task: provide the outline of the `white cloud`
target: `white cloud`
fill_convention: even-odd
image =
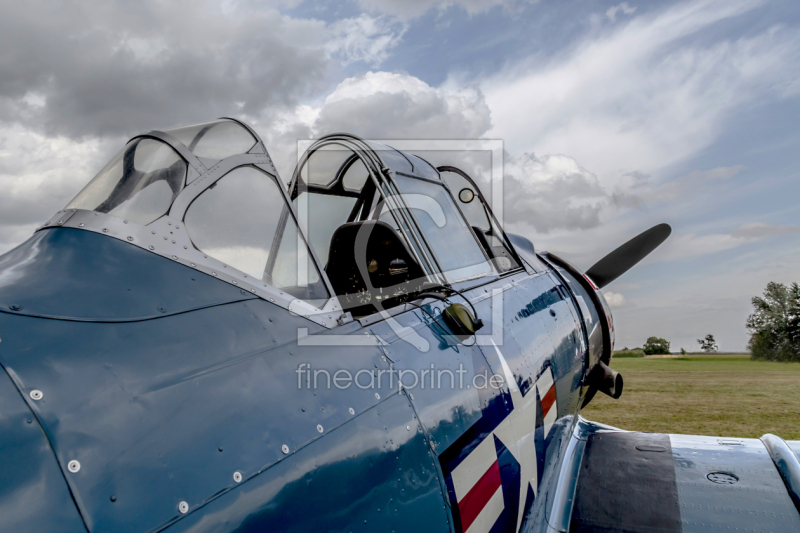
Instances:
[[[626,300],[623,294],[609,291],[603,291],[603,295],[609,305],[612,309],[624,307],[626,303]]]
[[[509,158],[505,164],[505,180],[504,187],[507,191],[504,208],[504,219],[509,222],[524,222],[533,226],[538,233],[547,233],[555,229],[579,230],[594,227],[600,224],[600,215],[608,200],[607,194],[600,185],[596,176],[579,165],[573,158],[563,155],[549,155],[538,157],[532,154],[526,154],[519,158]]]
[[[535,3],[536,0],[358,0],[359,5],[367,11],[392,15],[404,19],[411,19],[422,15],[433,9],[443,11],[452,6],[460,7],[472,15],[484,12],[497,6],[513,10],[516,5],[522,3]]]
[[[18,125],[0,127],[0,182],[4,190],[0,198],[0,254],[29,237],[33,231],[66,205],[121,145],[120,139],[108,141],[89,140],[75,141],[65,137],[47,137]]]
[[[621,13],[625,15],[631,15],[635,12],[637,8],[629,6],[627,2],[623,2],[615,6],[610,7],[606,12],[607,18],[613,22],[616,20],[617,13]]]
[[[708,42],[706,30],[717,23],[746,13],[762,3],[754,0],[709,0],[683,3],[654,15],[634,17],[607,34],[593,35],[567,51],[543,61],[538,55],[511,65],[482,84],[494,125],[488,136],[507,139],[512,152],[566,153],[598,176],[602,185],[612,190],[624,174],[635,171],[651,174],[673,163],[682,161],[713,143],[724,130],[724,126],[741,104],[781,97],[796,89],[800,56],[800,41],[793,31],[776,27],[752,36]]]
[[[491,124],[490,113],[482,93],[476,87],[464,87],[453,89],[431,87],[420,79],[405,73],[369,72],[345,80],[327,97],[313,124],[314,134],[321,135],[337,131],[349,131],[366,138],[426,139],[437,138],[478,138],[486,132]]]
[[[339,20],[331,24],[328,28],[330,35],[326,47],[329,53],[342,56],[344,65],[357,61],[362,61],[376,67],[388,58],[390,50],[399,43],[406,29],[403,25],[398,24],[385,17],[373,17],[365,14],[356,17]]]

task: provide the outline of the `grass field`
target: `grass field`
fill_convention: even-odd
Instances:
[[[749,360],[748,356],[740,354],[720,354],[711,356],[688,355],[665,358],[614,358],[611,366],[622,374],[624,379],[624,393],[618,401],[598,393],[590,404],[582,412],[583,417],[624,429],[665,433],[675,433],[757,438],[770,432],[789,440],[800,440],[800,363],[780,363]]]

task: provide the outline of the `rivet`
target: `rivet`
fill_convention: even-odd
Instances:
[[[166,236],[163,237],[164,240],[168,240],[168,237]]]
[[[407,425],[407,431],[410,431],[410,427],[411,426]]]
[[[317,431],[320,433],[322,433],[324,430],[323,426],[318,424],[317,427]]]
[[[189,511],[189,506],[187,502],[183,501],[181,501],[178,506],[178,509],[181,514],[185,514]]]
[[[322,325],[325,326],[326,326],[326,324],[323,320]]]
[[[216,272],[212,272],[212,275],[216,277],[217,275],[217,273]]]
[[[288,454],[289,452],[289,448],[286,444],[282,445],[281,450],[284,454]]]
[[[197,266],[193,263],[190,263],[191,268],[192,267],[193,267]]]
[[[124,224],[128,224],[128,220],[123,220]]]
[[[180,226],[176,224],[175,229],[180,229]]]
[[[254,290],[256,289],[250,289],[250,293],[251,291],[254,295],[256,291]]]
[[[173,260],[177,260],[177,256],[175,255],[173,255],[172,258]]]
[[[377,392],[374,394],[375,398],[379,400],[380,398],[379,392],[378,394]]]
[[[29,393],[32,400],[38,401],[42,399],[43,397],[43,393],[39,390],[33,390]]]
[[[106,233],[108,232],[108,228],[104,228],[103,227],[102,232]]]
[[[183,246],[184,249],[188,249],[188,246],[186,245]]]
[[[59,225],[63,225],[63,221],[59,221],[58,223]]]
[[[172,243],[174,244],[177,242],[174,240],[172,240]]]
[[[242,480],[242,474],[239,472],[237,471],[233,473],[233,478],[236,483],[240,483]]]
[[[84,227],[85,225],[84,223],[80,223],[79,225],[80,227]]]
[[[152,245],[150,245],[149,248],[150,250],[154,250],[154,246]]]
[[[23,309],[23,308],[21,305],[17,304],[11,304],[9,307],[10,310],[15,311],[19,311]]]
[[[111,495],[110,497],[110,501],[113,502],[117,501],[116,500],[116,496],[115,495]]]
[[[355,410],[352,407],[350,409],[349,407],[349,412],[352,416],[353,415],[355,414]]]
[[[168,225],[172,225],[172,223],[170,222],[168,222]]]
[[[237,281],[234,280],[234,281],[231,282],[235,285],[238,285]]]
[[[76,473],[80,470],[81,466],[78,460],[70,460],[67,466],[68,470],[72,473]]]
[[[412,401],[414,400],[413,394],[409,393],[409,396]]]
[[[128,236],[127,239],[128,241],[132,241],[135,239],[131,236]]]
[[[209,257],[208,256],[204,254],[203,257],[205,258]]]
[[[270,298],[269,301],[274,303],[275,299],[274,301],[274,298]]]
[[[155,235],[157,233],[155,232],[157,231],[153,230],[152,229],[151,234]]]

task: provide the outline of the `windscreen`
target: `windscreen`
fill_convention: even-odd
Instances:
[[[492,269],[472,232],[456,206],[447,190],[441,185],[429,181],[397,175],[395,180],[438,261],[443,272],[453,281],[475,277],[492,273]]]
[[[108,214],[143,225],[149,224],[167,213],[175,198],[184,186],[187,172],[187,164],[170,146],[160,141],[148,138],[138,138],[129,142],[64,209],[86,209]]]

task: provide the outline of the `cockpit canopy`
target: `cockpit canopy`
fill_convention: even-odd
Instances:
[[[75,227],[104,233],[209,274],[331,327],[338,316],[348,309],[354,312],[394,305],[427,288],[498,276],[521,265],[474,183],[466,174],[450,167],[436,168],[419,157],[345,134],[327,136],[314,143],[300,159],[287,192],[259,137],[247,126],[230,118],[147,133],[134,137],[48,225]],[[451,181],[463,193],[468,188],[471,194],[453,195]],[[468,205],[477,194],[481,202]]]
[[[139,137],[129,142],[64,209],[82,209],[104,213],[142,225],[149,224],[167,213],[173,202],[185,185],[188,165],[168,144],[155,139]]]

